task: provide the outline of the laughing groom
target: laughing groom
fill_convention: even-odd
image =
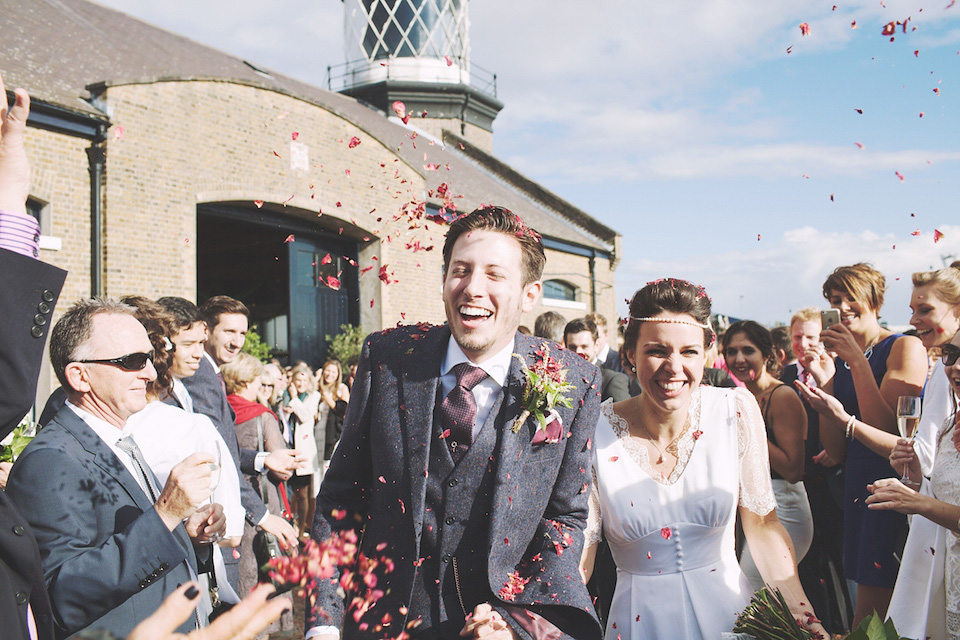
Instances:
[[[591,443],[599,411],[600,371],[573,353],[517,332],[522,312],[531,311],[540,297],[545,256],[540,236],[508,210],[487,205],[453,222],[445,238],[442,296],[448,325],[402,327],[370,335],[362,353],[341,440],[319,492],[313,535],[319,540],[346,529],[356,530],[362,554],[382,560],[366,583],[373,592],[359,597],[337,595],[337,578],[320,583],[307,616],[307,638],[417,638],[434,639],[484,635],[490,638],[557,638],[598,639],[603,635],[578,570],[589,492]],[[537,417],[524,415],[522,403],[529,367],[565,374],[567,407],[558,406],[542,428]]]

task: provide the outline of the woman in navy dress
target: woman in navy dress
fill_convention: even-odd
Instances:
[[[918,338],[891,333],[879,324],[878,314],[883,302],[885,277],[870,265],[860,263],[850,266],[838,267],[823,284],[823,294],[832,307],[840,310],[840,322],[822,331],[821,339],[828,351],[836,354],[835,373],[831,379],[817,380],[821,388],[841,401],[846,413],[860,421],[892,433],[897,434],[896,409],[899,396],[921,396],[926,379],[927,367],[926,351]],[[890,475],[889,461],[855,438],[856,420],[843,425],[834,418],[824,415],[821,420],[834,422],[831,428],[821,429],[821,438],[829,456],[846,463],[844,518],[844,574],[858,585],[853,628],[874,611],[885,617],[899,567],[899,560],[907,530],[906,517],[895,512],[869,510],[865,502],[868,495],[867,485]],[[810,371],[818,378],[818,369],[815,365]]]

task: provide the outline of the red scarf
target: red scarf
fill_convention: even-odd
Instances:
[[[227,397],[229,404],[236,414],[236,423],[239,424],[246,422],[255,418],[263,413],[270,413],[276,420],[276,416],[273,411],[259,403],[250,401],[236,394],[229,394]]]

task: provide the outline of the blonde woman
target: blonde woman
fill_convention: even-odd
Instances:
[[[318,373],[318,390],[321,394],[320,415],[317,424],[317,429],[324,428],[324,448],[323,452],[324,460],[329,460],[338,441],[342,430],[342,420],[345,414],[350,395],[349,389],[342,379],[343,375],[341,364],[338,360],[327,360]]]
[[[287,404],[293,429],[294,446],[301,452],[305,462],[289,482],[294,491],[295,505],[301,537],[309,538],[309,527],[312,522],[315,503],[314,498],[319,490],[320,478],[320,466],[318,452],[323,450],[323,442],[317,442],[314,429],[319,415],[321,395],[316,389],[312,369],[302,362],[294,366],[291,372],[291,382]]]

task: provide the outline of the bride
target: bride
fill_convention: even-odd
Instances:
[[[630,321],[625,330],[623,351],[642,390],[640,397],[603,405],[594,444],[594,483],[581,570],[586,581],[591,574],[602,527],[617,565],[617,583],[607,623],[607,640],[638,638],[681,638],[714,640],[733,628],[737,614],[747,605],[752,591],[734,556],[734,525],[738,513],[763,581],[781,590],[793,613],[811,629],[829,637],[814,617],[798,578],[791,540],[776,516],[764,427],[757,402],[748,391],[701,387],[706,349],[715,338],[709,325],[710,301],[703,288],[679,279],[654,281],[636,293],[630,304]]]

